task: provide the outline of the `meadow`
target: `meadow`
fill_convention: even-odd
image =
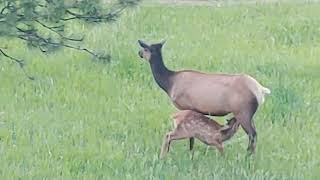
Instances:
[[[320,3],[305,4],[281,3],[280,4],[228,6],[224,7],[151,5],[128,10],[116,23],[93,26],[74,24],[70,27],[70,32],[76,30],[86,34],[86,43],[90,48],[106,50],[112,57],[111,63],[94,62],[89,55],[66,49],[46,55],[35,49],[30,49],[20,42],[9,39],[0,39],[8,47],[11,54],[27,60],[26,70],[37,79],[33,81],[27,80],[18,66],[0,55],[0,112],[5,112],[0,118],[0,179],[220,179],[320,179],[320,118]],[[229,141],[225,145],[225,156],[221,157],[217,150],[206,146],[196,140],[194,157],[191,161],[187,141],[174,142],[170,152],[164,161],[158,158],[163,135],[172,128],[170,114],[177,111],[165,93],[161,91],[153,79],[149,65],[138,57],[138,39],[143,39],[149,42],[157,42],[163,39],[168,40],[163,49],[164,61],[168,67],[175,70],[184,69],[192,69],[205,72],[242,73],[250,74],[271,90],[271,94],[259,109],[254,118],[258,136],[257,152],[252,158],[246,158],[247,137],[242,129]],[[224,123],[224,118],[218,118],[219,122]]]

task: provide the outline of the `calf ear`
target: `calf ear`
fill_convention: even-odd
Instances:
[[[139,45],[143,48],[149,48],[149,45],[148,45],[144,42],[142,40],[138,40]]]
[[[218,131],[222,133],[225,131],[231,130],[229,129],[232,128],[228,125],[225,125],[218,130]]]

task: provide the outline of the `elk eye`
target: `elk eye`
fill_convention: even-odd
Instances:
[[[144,51],[146,52],[150,52],[151,54],[152,50],[153,49],[149,49],[145,48]]]

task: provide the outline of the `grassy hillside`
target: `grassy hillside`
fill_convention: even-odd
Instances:
[[[116,24],[89,27],[75,23],[70,30],[79,30],[86,34],[87,44],[92,48],[107,50],[113,57],[111,64],[94,63],[90,56],[66,49],[46,56],[37,50],[30,50],[18,42],[1,38],[1,43],[9,46],[11,54],[28,60],[27,71],[36,76],[36,81],[28,81],[16,65],[0,56],[0,111],[5,113],[0,119],[0,179],[45,179],[230,179],[318,179],[320,175],[320,116],[320,4],[299,5],[289,4],[259,6],[203,7],[180,6],[176,7],[162,6],[142,7],[126,13]],[[153,42],[168,39],[162,52],[167,66],[173,69],[193,69],[206,72],[249,73],[272,91],[272,95],[266,98],[266,102],[259,110],[254,119],[258,134],[257,152],[253,158],[246,159],[247,136],[241,129],[225,146],[225,157],[220,157],[216,149],[208,149],[196,140],[194,161],[190,160],[187,148],[187,141],[174,142],[171,151],[165,160],[158,160],[163,135],[172,128],[170,114],[176,110],[167,97],[157,86],[153,79],[147,62],[141,61],[137,54],[139,48],[137,42],[140,38]]]

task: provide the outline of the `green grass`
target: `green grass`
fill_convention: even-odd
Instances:
[[[319,117],[320,105],[320,4],[275,4],[261,6],[203,7],[180,6],[172,7],[167,6],[141,7],[127,12],[118,22],[111,25],[88,27],[74,24],[71,28],[86,33],[87,43],[91,48],[107,50],[114,58],[110,64],[92,62],[91,57],[71,50],[64,50],[48,55],[41,54],[38,50],[30,50],[18,42],[1,38],[1,43],[9,46],[11,54],[28,60],[27,71],[36,76],[37,80],[28,82],[18,67],[0,55],[0,112],[6,112],[0,119],[0,179],[191,179],[320,179],[320,121]],[[157,86],[153,79],[147,62],[141,61],[137,54],[139,48],[136,41],[141,38],[153,42],[168,39],[163,51],[166,64],[173,69],[193,69],[207,72],[248,73],[271,89],[272,93],[257,113],[254,119],[258,134],[257,152],[253,158],[246,159],[247,136],[241,129],[225,146],[225,157],[220,157],[216,149],[211,149],[205,154],[206,146],[196,141],[194,161],[190,160],[187,141],[174,142],[170,152],[165,160],[159,160],[158,156],[163,135],[172,128],[170,114],[176,111],[169,99]]]

